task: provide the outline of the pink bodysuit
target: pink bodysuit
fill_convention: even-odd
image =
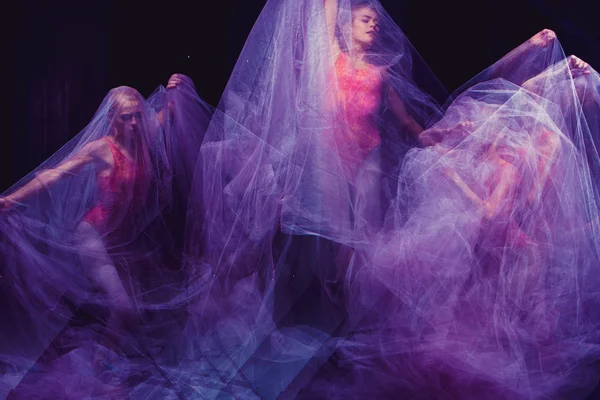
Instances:
[[[131,216],[131,214],[142,207],[144,199],[144,190],[147,179],[141,164],[128,159],[119,149],[111,137],[104,138],[109,145],[113,156],[113,169],[109,175],[97,177],[98,191],[98,201],[90,211],[83,217],[83,221],[90,223],[101,235],[117,229],[123,224],[127,224],[126,218]]]
[[[335,61],[335,69],[340,94],[339,99],[342,110],[343,121],[337,125],[335,132],[335,142],[344,166],[344,171],[348,180],[353,182],[358,168],[367,156],[381,141],[377,123],[377,119],[382,99],[382,76],[380,68],[371,65],[364,69],[358,69],[352,66],[350,58],[342,51]]]

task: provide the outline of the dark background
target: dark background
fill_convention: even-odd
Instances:
[[[264,0],[170,1],[157,3],[125,0],[85,1],[35,1],[14,2],[4,14],[9,38],[4,60],[10,65],[4,86],[11,107],[4,106],[8,129],[2,132],[0,190],[4,190],[33,169],[85,126],[109,89],[121,85],[133,86],[146,96],[176,72],[185,73],[193,79],[200,95],[211,104],[216,105],[247,36],[264,4]],[[600,70],[600,29],[594,1],[540,0],[454,0],[383,0],[383,4],[449,91],[458,86],[543,28],[549,28],[556,31],[566,53],[578,55]]]

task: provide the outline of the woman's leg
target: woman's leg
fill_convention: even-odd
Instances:
[[[132,325],[137,319],[137,315],[134,304],[126,290],[115,266],[107,252],[106,248],[99,233],[92,225],[86,222],[81,222],[76,229],[76,238],[80,253],[80,258],[85,272],[95,285],[105,294],[108,299],[108,307],[110,311],[110,317],[107,326],[108,329],[118,330]]]

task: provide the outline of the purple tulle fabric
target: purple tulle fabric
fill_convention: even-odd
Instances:
[[[139,129],[131,163],[142,171],[120,186],[119,203],[104,225],[93,225],[101,240],[91,241],[80,226],[102,197],[102,177],[91,166],[73,173],[0,215],[2,319],[7,322],[0,332],[0,395],[10,398],[257,399],[294,398],[319,399],[585,399],[598,383],[600,351],[600,235],[599,201],[600,74],[576,58],[566,56],[552,31],[540,32],[448,96],[400,29],[377,1],[269,0],[254,26],[216,110],[203,103],[187,76],[175,88],[160,88],[146,101],[130,87],[111,90],[88,126],[54,156],[4,194],[16,193],[49,171],[58,171],[86,147],[114,133],[114,118],[125,97],[136,104]],[[128,323],[114,324],[124,303],[111,298],[110,281],[125,286]],[[99,251],[118,274],[113,281],[97,277]],[[365,28],[375,15],[376,31]]]

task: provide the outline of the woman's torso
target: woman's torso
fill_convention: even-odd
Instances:
[[[335,69],[339,93],[340,115],[343,120],[338,125],[336,132],[336,143],[342,159],[349,171],[354,171],[362,162],[370,151],[374,149],[380,142],[380,137],[377,118],[380,111],[382,96],[382,87],[383,83],[381,69],[370,64],[365,68],[357,68],[353,66],[351,60],[345,53],[341,51],[335,62]]]
[[[93,225],[101,234],[117,228],[132,211],[139,210],[143,201],[143,190],[146,181],[141,162],[133,160],[125,155],[112,138],[106,137],[105,139],[110,149],[113,161],[112,168],[97,175],[98,199],[93,208],[85,215],[83,220]]]

